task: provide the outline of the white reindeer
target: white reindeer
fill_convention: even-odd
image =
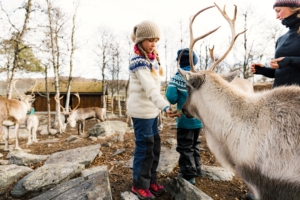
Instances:
[[[247,93],[231,83],[232,77],[221,76],[212,71],[219,62],[224,59],[232,47],[237,36],[234,31],[234,26],[236,14],[236,6],[233,20],[229,19],[225,11],[223,11],[215,4],[219,10],[231,25],[233,39],[228,50],[224,55],[221,60],[216,61],[207,71],[192,72],[184,71],[178,68],[179,72],[185,79],[189,94],[185,104],[183,105],[182,112],[188,117],[195,117],[201,120],[204,125],[204,131],[207,143],[210,149],[215,155],[217,159],[223,167],[230,169],[237,173],[243,180],[254,192],[255,198],[260,200],[300,200],[300,102],[300,87],[296,86],[280,87],[267,91]]]
[[[84,135],[85,121],[89,119],[96,119],[99,124],[100,121],[104,121],[107,119],[106,114],[106,109],[104,108],[96,107],[78,108],[78,107],[80,103],[80,97],[78,93],[75,94],[75,95],[78,99],[78,103],[75,107],[74,109],[70,110],[70,112],[66,112],[66,110],[65,108],[61,106],[61,107],[63,110],[63,112],[62,112],[65,116],[65,124],[69,123],[72,128],[76,127],[76,123],[78,126],[77,125],[78,131],[78,135]],[[55,95],[55,100],[59,102],[60,99],[64,97],[57,98]]]
[[[31,106],[34,100],[33,89],[32,90],[32,94],[30,95],[22,95],[16,90],[15,85],[17,81],[17,80],[12,84],[14,84],[14,88],[20,98],[20,100],[13,99],[9,99],[0,96],[0,129],[2,125],[3,126],[4,132],[4,138],[5,144],[4,151],[9,151],[9,145],[8,147],[9,137],[9,126],[15,125],[14,133],[15,135],[15,145],[14,149],[22,150],[19,146],[18,139],[19,135],[18,131],[19,131],[20,124],[25,123],[27,113],[31,110]],[[33,88],[34,88],[36,84],[35,84]]]
[[[28,140],[27,145],[33,144],[31,143],[33,142],[38,142],[37,138],[37,134],[36,134],[39,124],[39,120],[37,115],[31,114],[29,115],[28,116],[26,122],[26,127],[28,131]]]

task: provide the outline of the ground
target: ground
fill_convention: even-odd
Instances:
[[[106,147],[102,145],[101,150],[104,154],[100,157],[98,157],[86,168],[102,165],[106,165],[108,166],[111,189],[113,200],[120,200],[120,193],[130,190],[132,183],[132,170],[128,168],[123,167],[123,165],[112,165],[110,161],[128,161],[133,156],[134,148],[134,133],[129,133],[125,134],[124,142],[120,142],[110,141],[110,139],[93,141],[84,137],[81,142],[73,143],[66,142],[66,140],[70,135],[77,135],[77,130],[68,127],[66,133],[58,135],[54,137],[61,139],[58,142],[51,145],[40,143],[36,143],[26,147],[27,139],[20,139],[20,147],[23,149],[30,149],[32,154],[47,155],[57,152],[84,146],[93,145],[98,143],[103,144],[109,142],[111,142],[111,147]],[[231,181],[215,181],[202,177],[198,177],[196,180],[196,186],[215,200],[244,200],[247,188],[241,179],[236,177]],[[201,147],[203,150],[201,153],[202,164],[213,166],[220,166],[213,155],[209,150],[206,144],[205,137],[203,134],[201,140]],[[176,129],[170,125],[175,123],[174,118],[164,118],[163,123],[164,123],[164,127],[160,134],[163,146],[167,146],[166,140],[170,138],[170,134],[164,134],[167,133],[174,133],[174,138],[176,138]],[[166,182],[168,178],[172,178],[178,176],[178,165],[170,175],[159,175],[159,181],[162,185]],[[169,193],[165,193],[165,194],[155,199],[164,200],[171,200],[173,199]],[[126,152],[112,157],[111,156],[117,149],[125,148]],[[97,122],[93,121],[89,121],[85,129],[88,130]],[[55,136],[42,136],[38,134],[38,140],[44,140]],[[14,199],[7,193],[3,199]],[[126,121],[126,118],[116,118],[108,120],[117,120]],[[34,169],[42,165],[44,163],[41,163],[35,166],[30,166]],[[7,153],[0,149],[0,152],[6,157]]]

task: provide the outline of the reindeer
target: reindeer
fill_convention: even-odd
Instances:
[[[28,140],[27,145],[33,144],[31,143],[33,142],[38,142],[36,134],[39,124],[39,120],[37,115],[31,114],[29,115],[28,116],[26,122],[26,127],[28,131]]]
[[[35,101],[33,91],[36,85],[36,82],[33,87],[31,95],[21,95],[16,89],[15,85],[18,80],[17,80],[13,83],[14,88],[16,92],[19,96],[20,100],[12,99],[8,99],[0,96],[0,129],[3,125],[4,132],[4,136],[5,144],[4,151],[9,151],[8,143],[9,139],[9,126],[15,125],[15,131],[14,129],[15,139],[15,145],[14,149],[21,150],[21,149],[18,142],[19,133],[18,133],[20,125],[21,124],[25,122],[28,111],[30,111],[32,103],[33,103],[34,99]]]
[[[70,113],[67,112],[65,108],[61,106],[61,107],[63,111],[62,112],[65,116],[65,124],[69,123],[71,127],[75,128],[77,123],[78,127],[77,125],[78,130],[78,135],[84,135],[85,121],[89,119],[95,118],[99,124],[100,121],[104,121],[107,119],[106,114],[106,109],[104,108],[96,107],[78,108],[80,103],[80,97],[78,93],[75,94],[75,95],[78,99],[78,103],[73,110],[70,110]],[[60,96],[59,100],[55,95],[55,99],[58,103],[61,98]]]
[[[210,66],[209,70],[195,72],[193,64],[191,72],[181,70],[178,66],[178,70],[184,78],[186,82],[189,95],[181,111],[188,117],[195,117],[201,120],[204,125],[204,131],[207,143],[210,149],[222,166],[233,171],[240,176],[250,189],[254,191],[255,198],[259,200],[281,200],[285,199],[294,200],[299,200],[300,196],[300,122],[300,87],[296,86],[282,86],[268,91],[256,92],[246,92],[230,82],[235,80],[234,76],[219,75],[213,72],[214,67],[225,58],[232,47],[237,37],[244,32],[235,35],[235,23],[237,8],[235,5],[234,19],[230,19],[225,12],[225,6],[222,11],[216,3],[215,5],[231,26],[232,36],[232,40],[228,49],[222,57],[216,61]],[[192,34],[192,23],[195,17],[203,11],[214,6],[212,6],[199,11],[196,15],[192,16],[190,23],[190,30]],[[191,33],[191,48],[195,41]],[[204,38],[204,36],[197,38]]]

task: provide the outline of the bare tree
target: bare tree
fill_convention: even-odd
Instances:
[[[120,42],[116,41],[113,43],[112,56],[112,64],[110,68],[109,69],[110,72],[112,77],[112,84],[114,84],[114,86],[110,87],[111,89],[111,95],[113,100],[114,93],[117,93],[118,109],[119,113],[118,114],[121,118],[122,114],[122,112],[120,100],[120,89],[121,87],[120,82],[121,84],[120,78],[120,74],[122,70],[121,65],[121,58],[122,58],[121,54],[122,50],[121,49]]]
[[[124,60],[127,60],[128,64],[127,62],[127,68],[125,68],[129,71],[130,60],[132,55],[133,50],[132,49],[132,41],[129,34],[126,33],[125,35],[126,47],[127,51],[126,49],[127,54],[126,55],[127,59]],[[128,76],[128,79],[125,86],[125,99],[129,98],[128,97],[127,95],[128,95],[129,84],[130,80],[130,76]]]
[[[76,50],[75,45],[75,38],[74,40],[76,27],[75,23],[76,21],[77,11],[79,6],[79,2],[77,0],[75,3],[74,11],[72,19],[72,23],[71,40],[71,45],[70,60],[69,62],[70,68],[68,80],[67,92],[66,97],[66,101],[65,106],[66,112],[69,112],[69,110],[70,94],[72,81],[73,63],[73,58],[75,50]]]
[[[28,30],[28,28],[27,28],[32,10],[32,0],[27,0],[27,2],[19,9],[24,9],[25,11],[25,16],[24,21],[21,27],[20,28],[15,25],[10,19],[9,15],[4,9],[0,3],[1,9],[6,15],[9,23],[14,31],[11,38],[13,46],[12,67],[10,68],[11,72],[6,72],[8,73],[7,80],[7,99],[11,99],[12,95],[12,91],[13,87],[12,82],[14,80],[15,74],[19,66],[20,61],[21,57],[20,56],[21,52],[27,48],[29,47],[27,45],[23,45],[24,43],[24,37]]]
[[[58,97],[60,96],[59,85],[59,75],[60,59],[60,55],[61,51],[60,50],[59,39],[60,35],[59,35],[62,31],[64,23],[65,25],[65,20],[63,15],[60,10],[60,9],[53,7],[52,1],[50,0],[46,0],[47,4],[47,11],[49,26],[49,34],[48,36],[50,41],[49,46],[49,47],[51,51],[51,61],[54,71],[54,76],[55,92]],[[56,116],[55,116],[57,123],[60,134],[64,132],[64,128],[63,124],[61,120],[60,103],[56,101]]]
[[[210,65],[213,61],[211,59],[209,51],[210,48],[208,42],[204,41],[201,41],[199,44],[199,50],[198,52],[196,51],[198,55],[199,61],[198,63],[200,70],[207,70]],[[213,46],[212,48],[214,48]]]
[[[105,79],[105,71],[107,68],[108,64],[111,60],[111,56],[112,42],[114,39],[114,35],[112,31],[109,27],[101,26],[96,33],[96,47],[94,50],[94,52],[97,58],[97,64],[100,68],[101,69],[102,83],[102,94],[103,92],[102,99],[102,108],[106,108],[106,100],[105,96],[107,87],[107,83]]]
[[[255,18],[256,13],[254,12],[253,5],[249,5],[246,9],[242,9],[240,15],[242,20],[241,23],[242,27],[247,30],[243,36],[243,40],[236,41],[238,44],[233,51],[235,59],[235,63],[229,64],[231,71],[238,69],[242,73],[242,78],[246,79],[250,79],[253,75],[249,71],[250,64],[254,62],[261,62],[262,58],[266,56],[266,50],[269,44],[267,37],[270,31],[263,28],[266,27],[266,23],[263,19],[259,18]]]

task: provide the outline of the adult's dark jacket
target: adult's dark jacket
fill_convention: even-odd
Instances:
[[[282,20],[282,24],[286,26],[289,30],[277,40],[276,45],[275,54],[275,58],[286,57],[282,61],[278,62],[280,68],[275,69],[268,67],[256,67],[256,74],[260,74],[270,78],[274,78],[273,88],[284,85],[296,85],[294,84],[300,85],[300,34],[297,33],[300,23],[300,18],[297,18],[297,13],[296,13]]]

